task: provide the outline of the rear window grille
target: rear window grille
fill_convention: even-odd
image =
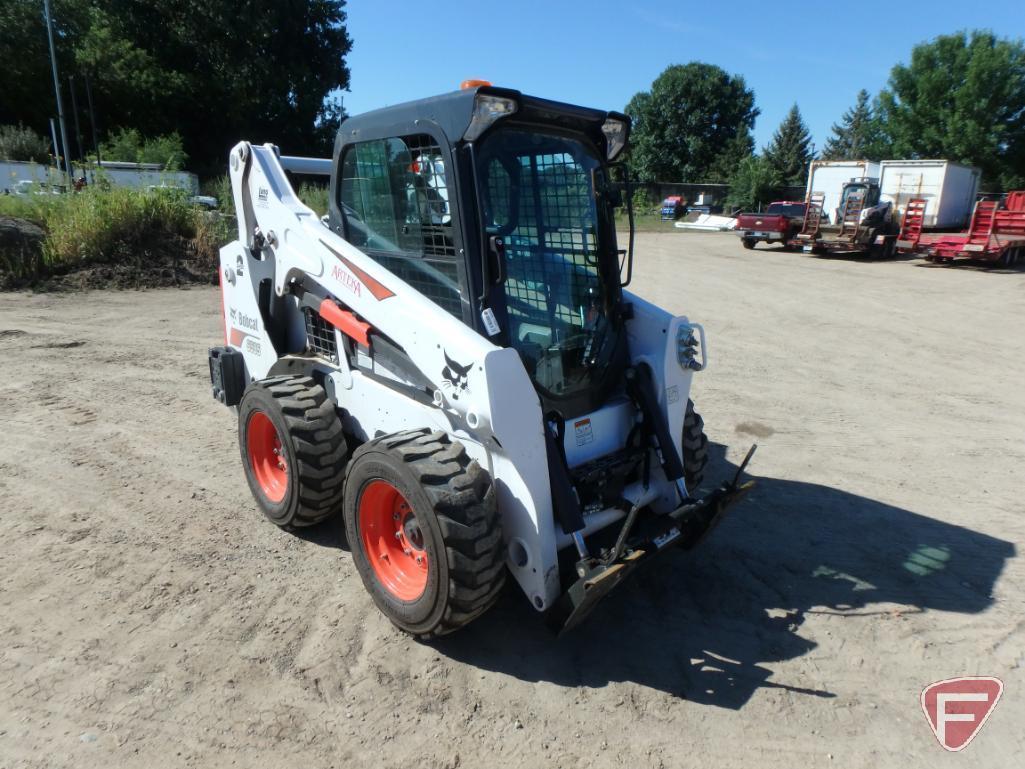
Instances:
[[[334,326],[325,321],[321,316],[309,308],[304,308],[307,337],[307,346],[309,351],[331,360],[337,360],[337,352],[336,335]]]

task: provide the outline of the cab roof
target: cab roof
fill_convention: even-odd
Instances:
[[[503,123],[540,124],[586,133],[600,148],[605,148],[605,137],[600,128],[610,116],[629,123],[629,118],[621,113],[598,110],[526,95],[517,90],[488,86],[476,86],[440,95],[403,103],[378,109],[345,119],[339,128],[336,150],[342,144],[409,134],[425,122],[437,126],[452,146],[460,142],[471,121],[476,95],[480,93],[510,98],[516,101],[518,105],[516,113],[499,121]]]

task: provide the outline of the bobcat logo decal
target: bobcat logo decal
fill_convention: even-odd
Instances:
[[[473,364],[461,365],[450,358],[445,351],[444,356],[446,364],[442,371],[442,387],[450,391],[453,400],[458,400],[460,392],[468,392],[468,374]]]

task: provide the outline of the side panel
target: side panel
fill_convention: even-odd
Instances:
[[[944,163],[907,163],[896,161],[883,161],[880,180],[880,201],[891,203],[898,217],[902,216],[908,202],[913,199],[923,199],[927,201],[924,226],[930,227],[936,226],[938,210],[942,203]]]
[[[651,367],[659,393],[659,402],[666,417],[670,433],[676,445],[676,450],[682,454],[682,434],[687,402],[689,398],[694,371],[681,367],[676,357],[676,336],[680,326],[688,322],[685,317],[674,317],[666,311],[628,292],[624,292],[634,308],[634,317],[626,325],[633,364],[645,362]],[[651,505],[656,511],[663,512],[675,508],[679,503],[675,486],[663,481],[662,491],[658,500]],[[707,357],[707,350],[703,350],[702,355]]]
[[[277,359],[277,354],[264,326],[257,300],[259,281],[273,277],[273,264],[251,259],[247,250],[236,241],[220,249],[220,282],[222,290],[222,307],[226,337],[226,344],[241,351],[245,358],[247,373],[251,379],[264,378]]]

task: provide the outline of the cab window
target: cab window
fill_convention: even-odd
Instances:
[[[448,175],[443,154],[434,139],[425,134],[358,143],[347,148],[342,160],[339,193],[347,240],[453,315],[462,319],[462,296],[453,230]]]

